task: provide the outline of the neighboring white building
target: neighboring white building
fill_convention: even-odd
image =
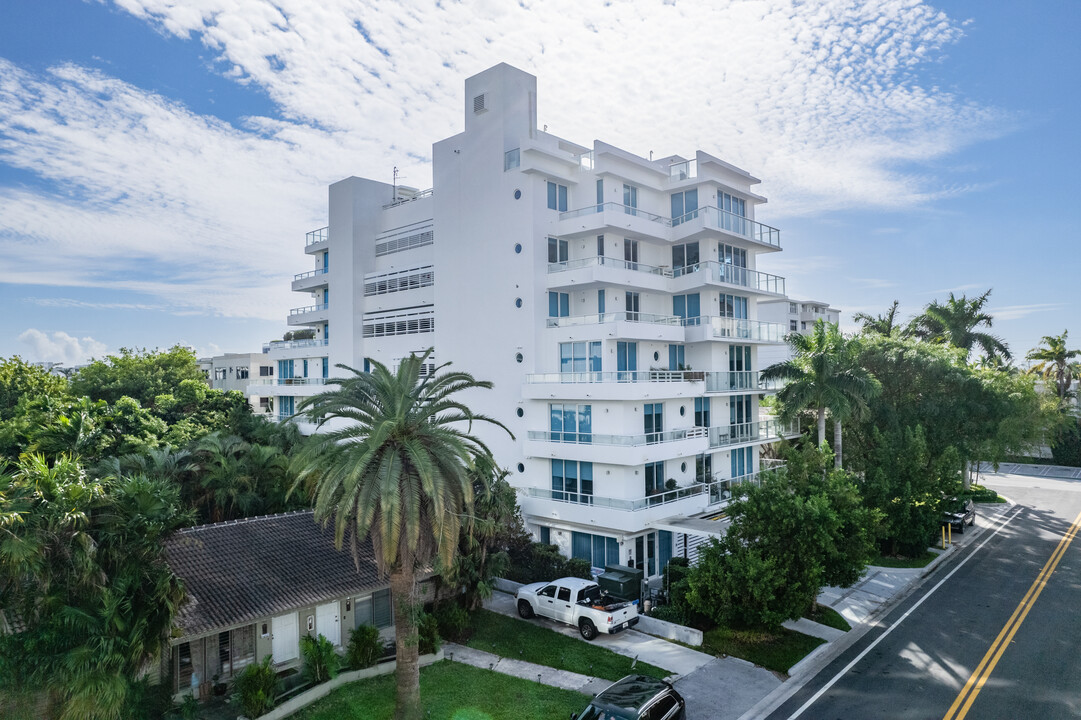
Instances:
[[[780,251],[780,231],[755,221],[756,207],[766,201],[750,189],[760,180],[706,152],[648,160],[599,141],[587,147],[538,130],[536,77],[501,63],[465,81],[465,131],[433,144],[434,189],[420,192],[354,176],[329,188],[329,226],[308,234],[305,250],[315,269],[295,276],[293,290],[311,294],[312,302],[291,312],[289,323],[316,329],[316,340],[268,345],[264,358],[275,360],[276,377],[260,391],[275,395],[280,416],[291,414],[302,397],[317,391],[338,362],[362,370],[368,357],[393,366],[411,353],[434,347],[436,364],[448,361],[496,387],[464,398],[475,410],[503,421],[515,435],[475,426],[518,490],[523,517],[535,537],[558,545],[568,554],[591,558],[593,565],[636,564],[655,577],[672,554],[688,554],[719,526],[711,520],[730,496],[731,483],[754,479],[760,468],[759,447],[793,431],[759,415],[759,396],[772,390],[758,380],[761,348],[781,343],[788,326],[761,321],[760,300],[784,297],[784,279],[756,270],[758,254]]]
[[[827,303],[810,300],[797,300],[789,298],[768,298],[761,301],[759,305],[759,317],[763,320],[783,325],[786,334],[792,332],[806,334],[811,330],[818,319],[823,319],[826,323],[839,324],[840,310],[833,308]],[[766,368],[773,364],[785,361],[791,357],[787,344],[761,348],[759,356],[760,363],[759,368]]]
[[[273,402],[269,393],[262,392],[257,383],[260,378],[268,378],[273,376],[274,366],[263,353],[228,353],[210,358],[202,358],[197,361],[212,389],[227,391],[235,390],[242,392],[247,396],[254,412],[266,414],[273,410]]]

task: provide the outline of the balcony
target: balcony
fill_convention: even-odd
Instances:
[[[684,335],[681,318],[676,316],[624,311],[625,312],[597,313],[581,316],[547,317],[547,328],[570,331],[559,335],[561,340],[578,340],[597,339],[598,329],[592,326],[605,325],[602,332],[605,336],[623,338],[631,340],[659,340],[665,342],[682,342]]]
[[[328,303],[317,304],[317,305],[302,307],[291,309],[287,320],[288,326],[320,324],[327,322],[328,314]]]
[[[329,227],[327,226],[306,233],[305,252],[314,252],[324,249],[329,240]]]
[[[674,269],[671,274],[675,279],[672,285],[672,292],[679,293],[713,284],[727,285],[758,293],[784,296],[785,292],[785,279],[782,277],[716,261],[705,261],[688,266]]]
[[[716,372],[651,370],[647,371],[561,373],[528,374],[523,389],[523,397],[527,399],[563,399],[588,398],[598,400],[622,400],[656,398],[698,397],[704,394],[774,392],[782,387],[781,381],[763,381],[758,372],[750,371]]]
[[[704,235],[709,231],[718,231],[728,236],[761,245],[772,251],[780,250],[780,230],[725,210],[707,205],[670,221],[673,230],[671,238],[674,242]]]
[[[727,426],[709,428],[709,448],[713,449],[738,445],[743,445],[773,442],[785,438],[799,436],[798,422],[784,423],[775,418]]]
[[[316,378],[309,378],[301,377],[299,378],[261,378],[257,380],[253,380],[248,384],[256,386],[299,386],[324,385],[328,380],[320,377]]]
[[[310,339],[286,341],[271,341],[262,345],[262,353],[269,353],[273,351],[323,347],[328,346],[329,342],[327,338],[317,338],[315,339]]]
[[[320,268],[315,270],[295,275],[290,288],[294,291],[309,291],[321,287],[325,287],[328,283],[327,268]]]
[[[686,334],[686,342],[690,343],[719,339],[730,341],[773,343],[783,343],[786,333],[785,327],[779,324],[736,318],[709,316],[685,318]]]
[[[665,267],[660,267],[603,256],[595,256],[565,262],[548,264],[547,288],[551,289],[560,288],[579,288],[598,287],[602,285],[625,285],[663,292],[671,292],[670,280],[673,276],[672,269]]]

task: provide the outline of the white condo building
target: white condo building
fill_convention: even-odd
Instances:
[[[817,319],[822,319],[825,323],[839,324],[841,310],[831,307],[828,303],[811,300],[797,300],[790,298],[770,298],[759,301],[759,316],[762,320],[780,324],[786,333],[797,333],[805,335],[812,331]],[[763,347],[759,353],[760,369],[766,368],[773,364],[786,361],[791,358],[791,350],[787,344]]]
[[[759,414],[759,398],[772,390],[758,379],[760,347],[781,343],[788,327],[758,319],[759,300],[785,297],[784,279],[757,270],[758,255],[780,250],[780,231],[756,221],[756,177],[706,153],[648,160],[599,141],[583,146],[538,130],[536,77],[502,63],[466,80],[464,131],[433,145],[433,189],[421,192],[367,179],[349,178],[330,185],[328,227],[308,233],[305,249],[315,268],[294,277],[293,288],[314,298],[290,314],[289,325],[315,328],[315,340],[272,343],[263,350],[277,366],[254,393],[275,395],[277,412],[286,418],[302,397],[317,392],[338,362],[362,370],[368,357],[392,366],[411,353],[435,347],[434,358],[496,385],[464,399],[475,409],[505,422],[515,437],[485,426],[478,429],[517,489],[524,519],[536,538],[559,545],[567,555],[590,558],[594,566],[631,563],[655,577],[671,555],[693,554],[697,543],[718,530],[714,518],[730,496],[731,483],[753,479],[761,466],[759,447],[794,432]]]

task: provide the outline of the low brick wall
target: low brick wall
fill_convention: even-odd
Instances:
[[[634,629],[648,634],[694,646],[701,646],[703,642],[703,633],[699,630],[641,615],[638,624]]]
[[[315,686],[308,690],[295,696],[255,720],[282,720],[287,717],[322,698],[343,685],[353,682],[394,672],[396,667],[396,661],[391,661],[360,670],[341,673],[336,678]],[[443,650],[433,654],[420,656],[419,660],[422,667],[444,659]]]

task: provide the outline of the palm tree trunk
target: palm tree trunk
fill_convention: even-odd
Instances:
[[[826,445],[826,432],[825,411],[825,407],[819,407],[817,410],[817,421],[818,443],[820,448],[825,447]]]
[[[835,463],[835,468],[840,469],[842,466],[842,425],[841,421],[835,419],[834,424],[834,441]]]
[[[419,639],[416,621],[416,590],[415,575],[410,556],[409,562],[402,562],[397,569],[390,574],[390,585],[395,625],[396,655],[396,697],[395,720],[421,720],[421,712],[419,689]]]

